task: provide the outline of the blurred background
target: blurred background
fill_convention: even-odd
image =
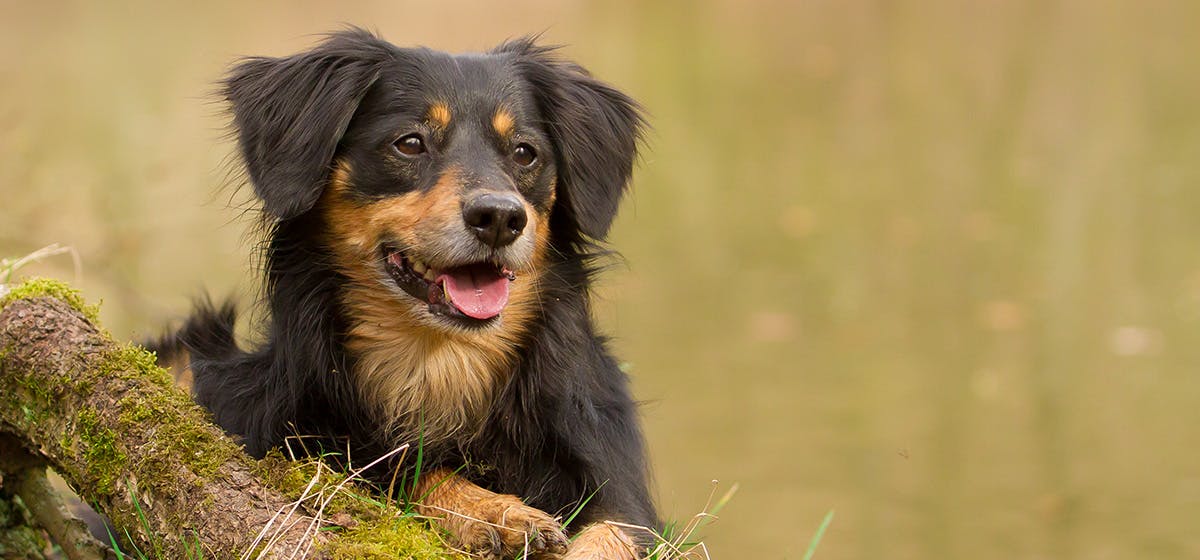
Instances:
[[[713,558],[800,558],[826,511],[837,510],[816,558],[1195,558],[1200,555],[1200,89],[1200,2],[1072,0],[705,2],[194,2],[0,2],[0,256],[19,256],[56,241],[78,250],[80,270],[64,255],[24,270],[78,282],[117,337],[147,336],[185,312],[194,294],[253,294],[250,223],[232,203],[223,162],[232,151],[212,85],[239,54],[283,55],[303,49],[346,22],[371,27],[395,43],[458,51],[482,51],[509,37],[535,33],[644,103],[655,126],[611,242],[625,257],[603,280],[596,311],[635,380],[652,449],[659,501],[666,516],[685,519],[700,510],[715,481],[741,489],[706,534]]]

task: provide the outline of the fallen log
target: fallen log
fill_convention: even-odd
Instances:
[[[382,503],[346,512],[331,506],[330,496],[312,490],[323,486],[293,480],[290,487],[280,482],[292,478],[280,460],[256,462],[206,418],[205,412],[171,382],[169,375],[155,364],[154,356],[134,345],[120,343],[96,326],[96,309],[85,304],[78,294],[61,283],[39,280],[17,286],[0,300],[0,433],[18,441],[28,454],[59,472],[77,493],[105,515],[141,551],[151,558],[188,558],[401,557],[405,546],[421,548],[419,558],[448,556],[433,532]],[[321,514],[338,520],[344,531],[330,532]],[[338,492],[353,492],[339,483]]]

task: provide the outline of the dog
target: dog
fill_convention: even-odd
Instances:
[[[436,519],[461,546],[487,558],[529,553],[546,557],[631,559],[642,556],[650,543],[645,532],[620,527],[659,525],[650,492],[643,440],[629,383],[592,322],[588,291],[620,200],[628,185],[645,121],[638,103],[532,39],[511,40],[483,54],[452,55],[423,48],[398,48],[370,32],[352,28],[331,35],[313,49],[283,58],[250,57],[237,63],[222,84],[244,168],[264,216],[264,304],[269,315],[260,326],[260,343],[245,349],[234,339],[235,307],[200,302],[182,328],[154,346],[162,361],[191,371],[194,398],[255,457],[299,434],[362,465],[405,443],[421,446],[425,466],[413,495],[423,497],[417,511]],[[565,531],[556,518],[579,511]]]

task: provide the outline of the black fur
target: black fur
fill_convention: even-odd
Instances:
[[[279,219],[292,218],[310,209],[317,200],[329,173],[329,163],[363,96],[379,75],[381,64],[389,53],[368,35],[361,33],[342,33],[334,36],[318,49],[281,59],[251,58],[240,63],[226,82],[225,94],[230,102],[240,150],[256,194],[262,199],[265,212]]]
[[[617,211],[618,204],[631,175],[642,121],[637,108],[624,94],[594,79],[579,65],[554,60],[551,49],[537,46],[529,41],[518,41],[502,45],[497,52],[517,55],[517,69],[532,87],[557,151],[561,184],[566,186],[560,193],[574,228],[593,238],[605,238]]]
[[[242,437],[250,454],[260,456],[292,435],[318,436],[324,450],[348,450],[358,466],[387,451],[393,442],[386,441],[352,385],[355,357],[344,347],[345,321],[337,299],[344,279],[330,266],[331,255],[317,235],[324,226],[313,208],[329,178],[335,156],[354,157],[350,145],[379,125],[379,116],[401,108],[385,106],[380,89],[441,80],[432,50],[396,48],[362,30],[337,33],[313,51],[281,59],[255,58],[240,63],[225,84],[243,157],[270,224],[265,247],[265,295],[270,317],[262,325],[262,343],[249,350],[239,349],[233,339],[234,310],[203,303],[174,340],[191,354],[195,396],[227,431]],[[632,168],[642,122],[635,102],[571,64],[556,59],[553,51],[524,40],[507,43],[482,57],[507,77],[506,86],[527,92],[551,145],[558,178],[540,316],[533,322],[516,364],[479,432],[426,446],[426,466],[469,466],[464,475],[489,490],[518,495],[529,505],[563,515],[594,493],[573,527],[607,518],[653,526],[659,522],[649,494],[643,443],[626,377],[593,328],[588,293],[596,244],[606,236]],[[389,468],[378,468],[376,474],[389,478]]]

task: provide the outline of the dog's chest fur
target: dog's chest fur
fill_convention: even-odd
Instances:
[[[416,317],[383,301],[369,287],[353,284],[345,288],[341,298],[348,315],[346,347],[354,361],[352,374],[358,391],[374,417],[384,427],[390,440],[398,443],[420,439],[430,442],[476,432],[488,414],[496,396],[512,373],[521,341],[512,336],[508,329],[499,329],[488,334],[466,333],[459,337],[431,331]],[[529,310],[522,306],[507,311],[502,320],[525,324]]]

